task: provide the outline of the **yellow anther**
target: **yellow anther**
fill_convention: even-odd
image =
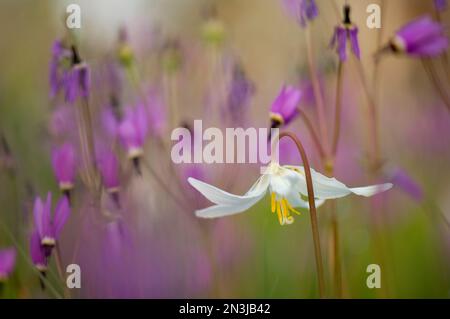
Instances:
[[[277,200],[276,205],[277,213],[280,225],[284,225],[284,219],[282,215],[280,202],[278,201]]]
[[[287,200],[286,199],[286,203],[290,211],[291,211],[299,215],[301,215],[301,212],[298,211],[291,206]]]
[[[272,213],[274,213],[276,209],[276,195],[275,193],[271,193],[271,209]]]

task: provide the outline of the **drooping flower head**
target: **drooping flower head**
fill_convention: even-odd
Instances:
[[[271,194],[271,211],[277,214],[280,225],[292,224],[294,220],[292,213],[299,214],[296,208],[304,208],[309,209],[309,202],[302,197],[308,196],[307,185],[304,168],[300,166],[280,166],[277,162],[272,162],[265,170],[261,176],[245,195],[241,196],[228,193],[227,192],[193,178],[188,179],[189,183],[215,205],[201,210],[196,211],[196,216],[204,218],[216,218],[236,214],[247,210],[261,200],[269,190]],[[348,187],[334,178],[327,177],[311,169],[314,192],[317,207],[323,204],[325,200],[340,198],[352,194],[368,197],[390,189],[393,185],[389,183],[384,184],[353,188]]]
[[[296,88],[292,86],[283,86],[279,94],[273,103],[270,112],[271,125],[273,129],[274,128],[289,124],[298,114],[297,107],[299,103],[302,96],[302,92]]]
[[[16,259],[16,250],[13,248],[9,248],[5,249],[0,249],[0,283],[7,280],[14,268]]]
[[[213,46],[218,47],[223,43],[226,36],[225,27],[223,23],[219,18],[216,9],[213,7],[209,7],[204,13],[205,17],[205,21],[202,27],[202,37],[205,43],[205,44]]]
[[[47,269],[48,263],[48,261],[46,255],[46,251],[45,247],[41,244],[41,239],[39,234],[37,230],[35,230],[32,234],[30,240],[30,251],[31,259],[33,264],[40,272],[45,273]]]
[[[352,23],[350,16],[351,8],[349,5],[344,5],[344,18],[342,24],[336,26],[333,36],[330,43],[330,48],[335,48],[339,56],[340,61],[346,61],[347,57],[348,43],[350,43],[351,49],[354,55],[360,60],[360,50],[358,38],[358,27]]]
[[[129,158],[140,157],[143,153],[143,147],[145,143],[148,133],[149,129],[147,112],[143,104],[138,104],[135,108],[127,107],[125,111],[124,117],[118,128],[119,136],[123,145],[126,149],[128,153]]]
[[[52,155],[52,163],[53,169],[59,185],[60,191],[67,192],[73,189],[74,185],[74,181],[76,172],[76,159],[75,150],[72,144],[66,143],[61,146],[53,150]]]
[[[68,200],[66,196],[63,196],[57,203],[53,216],[51,210],[52,210],[51,203],[52,197],[50,191],[44,203],[40,197],[36,197],[34,204],[33,213],[34,216],[35,230],[39,237],[40,243],[44,250],[46,257],[49,257],[53,248],[56,244],[56,242],[70,214],[70,209]]]
[[[308,21],[313,21],[318,15],[319,11],[315,0],[282,0],[286,12],[294,18],[301,27],[306,27]]]
[[[403,169],[398,168],[393,170],[388,174],[391,182],[398,187],[413,199],[420,202],[423,198],[423,191],[420,185]]]
[[[78,98],[88,98],[90,91],[90,74],[88,65],[82,61],[75,46],[71,46],[72,56],[72,67],[68,72],[65,81],[64,80],[65,96],[66,102],[70,103],[74,103]]]
[[[111,151],[107,149],[101,149],[97,158],[97,163],[102,179],[104,185],[108,193],[118,193],[120,184],[119,181],[119,163],[115,154]],[[95,149],[99,149],[98,147]]]
[[[233,64],[232,76],[227,99],[227,104],[230,115],[233,122],[234,123],[242,124],[245,120],[245,116],[247,108],[252,97],[255,91],[254,85],[247,77],[242,67],[239,63]]]
[[[129,36],[127,28],[123,26],[119,29],[118,36],[118,42],[117,57],[119,62],[123,67],[128,68],[133,64],[134,60],[134,52],[130,44],[129,43]]]
[[[70,50],[64,47],[62,40],[55,40],[52,47],[52,54],[49,67],[49,73],[50,95],[51,99],[56,96],[63,85],[67,74],[68,68],[68,62],[66,67],[64,64],[64,61],[69,61],[70,55]]]
[[[409,56],[418,58],[427,57],[435,57],[445,52],[448,48],[449,44],[449,40],[445,33],[444,26],[440,23],[433,21],[430,17],[426,16],[415,20],[402,27],[391,40],[388,46],[392,53],[396,53],[405,54]]]
[[[149,129],[148,116],[147,110],[143,104],[138,104],[135,108],[129,107],[125,108],[125,113],[123,119],[118,128],[118,134],[123,147],[126,149],[128,158],[132,160],[136,170],[139,174],[140,172],[139,160],[144,153],[144,145],[148,136]]]
[[[446,0],[434,0],[434,3],[436,10],[441,11],[445,11],[447,9],[448,5],[448,1]]]

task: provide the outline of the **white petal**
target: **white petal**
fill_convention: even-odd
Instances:
[[[257,180],[257,181],[245,195],[241,196],[232,194],[218,188],[209,184],[203,182],[191,177],[188,178],[188,182],[204,196],[210,201],[216,204],[221,205],[227,206],[238,205],[248,200],[252,199],[261,195],[265,193],[268,187],[268,178],[265,176],[263,176]]]
[[[389,184],[374,185],[365,187],[349,188],[344,184],[336,179],[328,177],[317,172],[313,169],[311,169],[311,173],[313,182],[314,194],[317,199],[332,199],[344,197],[352,193],[359,195],[368,197],[387,190],[391,188],[393,184]],[[287,168],[293,168],[299,176],[297,187],[300,193],[307,196],[306,180],[303,167],[299,166],[291,167],[293,166]]]
[[[196,211],[196,216],[204,218],[214,218],[232,215],[234,214],[241,213],[257,203],[260,199],[264,197],[269,185],[269,176],[263,176],[257,180],[257,181],[244,196],[240,196],[228,193],[218,188],[200,181],[193,178],[188,179],[189,183],[201,193],[209,200],[217,205],[212,206],[201,210]]]
[[[388,190],[392,188],[394,184],[389,183],[385,183],[385,184],[374,185],[370,186],[353,188],[350,189],[353,193],[362,196],[369,197],[374,195]]]
[[[195,213],[197,217],[206,218],[216,218],[221,217],[228,216],[244,212],[257,203],[263,196],[264,198],[265,192],[256,197],[252,198],[238,205],[215,205],[204,209],[198,210]]]
[[[300,194],[292,194],[286,198],[291,206],[295,208],[304,208],[309,210],[309,203],[308,201],[301,198]],[[325,200],[316,199],[315,201],[315,205],[317,209],[325,203]]]
[[[296,184],[298,184],[299,178],[299,174],[289,169],[279,166],[274,169],[272,166],[272,171],[266,175],[270,177],[270,191],[276,193],[279,197],[284,198],[291,194]]]

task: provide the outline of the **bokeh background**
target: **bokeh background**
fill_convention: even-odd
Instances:
[[[64,288],[52,261],[47,276],[47,288],[42,290],[29,256],[28,240],[32,226],[32,204],[34,196],[59,193],[50,162],[51,146],[59,141],[49,129],[56,102],[49,99],[48,69],[53,41],[65,35],[64,12],[69,3],[79,3],[82,11],[82,28],[74,32],[83,58],[93,70],[91,101],[95,108],[103,107],[105,84],[99,70],[116,54],[118,30],[126,26],[129,42],[135,53],[142,86],[156,87],[166,97],[163,60],[166,44],[175,42],[180,54],[174,89],[176,101],[165,99],[165,105],[176,103],[173,122],[166,125],[162,140],[170,147],[170,129],[200,118],[210,126],[223,126],[220,110],[215,106],[223,91],[226,80],[212,71],[218,58],[225,67],[238,62],[253,87],[247,110],[244,126],[267,127],[270,106],[283,83],[297,83],[306,72],[306,55],[303,31],[285,12],[278,0],[225,0],[71,1],[1,0],[0,8],[0,132],[9,145],[12,168],[5,166],[0,172],[0,247],[16,246],[17,262],[13,274],[3,286],[1,296],[7,298],[52,298],[64,296]],[[281,227],[271,213],[268,198],[248,212],[225,219],[207,221],[194,218],[194,210],[209,205],[185,183],[184,170],[178,167],[178,178],[170,174],[169,154],[151,140],[146,147],[146,156],[173,191],[191,199],[181,208],[150,175],[137,176],[125,169],[122,192],[125,204],[113,219],[91,209],[86,203],[82,181],[76,183],[73,212],[60,240],[63,264],[78,263],[82,270],[82,288],[70,291],[71,297],[91,298],[132,297],[317,298],[316,278],[309,217],[306,211],[292,226]],[[387,57],[381,62],[378,92],[381,142],[387,180],[402,171],[418,189],[411,191],[399,184],[378,199],[379,203],[352,197],[340,200],[337,205],[341,250],[344,298],[396,297],[401,298],[450,298],[450,198],[450,115],[441,102],[419,61],[402,57]],[[351,60],[345,68],[342,138],[335,177],[349,185],[364,185],[370,182],[365,161],[367,146],[367,108],[355,61]],[[384,9],[382,30],[368,29],[365,25],[367,4],[378,1],[350,0],[354,22],[360,27],[361,62],[369,79],[373,73],[373,57],[380,31],[383,43],[401,26],[417,16],[434,13],[432,0],[387,0]],[[340,20],[340,9],[345,1],[317,0],[321,13],[312,26],[316,59],[324,81],[328,119],[332,118],[336,73],[336,55],[328,46],[334,27]],[[188,168],[201,171],[204,180],[235,193],[244,193],[258,176],[259,166],[215,164]],[[330,261],[329,215],[325,206],[318,211],[325,263],[328,295],[333,296]],[[225,36],[220,48],[211,51],[202,34],[211,7],[222,24]],[[366,266],[373,263],[382,265],[382,290],[366,287]],[[288,127],[304,139],[315,168],[321,169],[307,131],[300,120]],[[124,75],[122,104],[130,104],[136,101],[136,93]],[[299,164],[295,153],[285,160]],[[378,205],[374,217],[370,205]],[[449,23],[448,11],[442,17]],[[379,229],[375,239],[372,229]]]

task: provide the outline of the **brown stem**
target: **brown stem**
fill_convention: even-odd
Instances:
[[[340,255],[340,247],[339,230],[336,211],[336,201],[332,199],[331,204],[331,216],[332,222],[331,220],[333,247],[333,274],[335,290],[335,294],[337,298],[342,298],[342,275]]]
[[[341,118],[342,98],[342,89],[343,67],[343,63],[340,61],[338,66],[337,77],[336,95],[335,108],[335,117],[334,130],[332,148],[332,155],[333,159],[336,155],[340,136]]]
[[[280,141],[284,137],[290,138],[296,145],[301,157],[304,167],[307,189],[312,231],[314,245],[316,265],[318,279],[318,283],[319,291],[320,298],[324,298],[325,294],[324,275],[322,258],[319,232],[315,202],[315,199],[313,185],[311,171],[308,159],[306,153],[300,140],[293,134],[289,132],[282,132],[279,137]]]
[[[450,98],[445,90],[441,85],[439,81],[438,75],[436,73],[430,61],[423,59],[422,60],[423,64],[426,71],[429,77],[444,103],[448,110],[450,111]]]
[[[326,155],[319,138],[313,125],[311,121],[305,112],[300,108],[297,108],[298,112],[310,134],[312,139],[321,158],[324,159]]]
[[[307,55],[309,70],[315,98],[317,109],[319,129],[324,147],[325,150],[328,151],[328,134],[327,130],[325,112],[324,101],[321,90],[320,83],[315,68],[315,64],[312,43],[310,26],[308,26],[305,31]]]

